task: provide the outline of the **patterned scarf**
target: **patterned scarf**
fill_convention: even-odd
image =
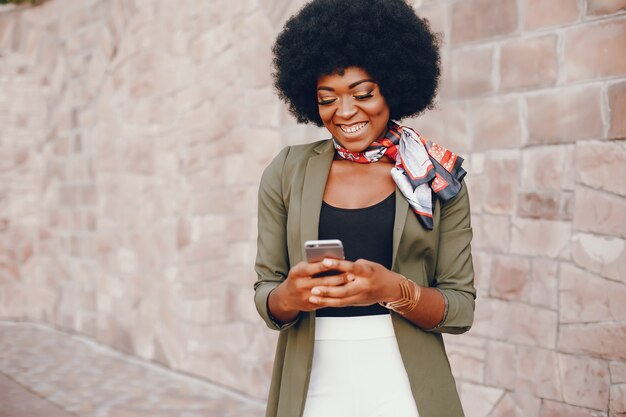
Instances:
[[[390,122],[388,131],[384,138],[371,144],[364,152],[352,152],[342,147],[337,140],[333,138],[334,147],[341,158],[358,163],[373,163],[386,156],[395,161],[395,166],[391,169],[391,174],[398,188],[408,201],[411,208],[422,225],[429,230],[433,230],[433,209],[435,197],[439,198],[442,202],[447,202],[458,194],[461,188],[461,181],[467,172],[461,167],[463,159],[450,151],[422,137],[412,129]]]

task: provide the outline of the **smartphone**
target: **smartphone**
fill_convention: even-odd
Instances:
[[[309,240],[304,243],[304,248],[307,260],[308,263],[319,262],[326,258],[345,259],[343,245],[341,241],[337,239],[328,239],[326,240]],[[343,271],[333,270],[328,270],[312,276],[316,278],[319,277],[341,274]]]

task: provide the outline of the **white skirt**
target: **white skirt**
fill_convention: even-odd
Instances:
[[[313,361],[311,374],[303,417],[419,417],[411,391],[407,374],[400,355],[390,315],[383,315],[348,317],[317,317],[316,324]]]

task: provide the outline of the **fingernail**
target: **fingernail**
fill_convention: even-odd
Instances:
[[[321,291],[317,288],[313,288],[311,291],[312,294],[316,295],[320,295],[321,293]]]
[[[324,259],[323,262],[324,265],[327,266],[331,266],[333,265],[333,261],[330,259]]]
[[[355,275],[351,274],[348,274],[347,276],[347,280],[350,281],[354,281],[355,279]]]
[[[310,297],[309,300],[310,303],[317,304],[318,302],[318,298],[316,297]]]

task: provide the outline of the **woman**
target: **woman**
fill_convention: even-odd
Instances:
[[[473,324],[474,297],[469,200],[463,180],[462,158],[393,122],[431,108],[440,73],[438,43],[425,20],[421,20],[403,0],[313,0],[287,22],[274,47],[275,86],[298,121],[326,127],[332,139],[283,149],[263,173],[259,193],[257,272],[254,303],[269,327],[280,331],[266,416],[277,417],[389,416],[394,417],[455,417],[463,414],[440,333],[463,333]],[[303,242],[309,239],[342,239],[345,249],[346,260],[328,259],[315,263],[304,263]],[[337,269],[336,275],[313,279],[316,273]]]

